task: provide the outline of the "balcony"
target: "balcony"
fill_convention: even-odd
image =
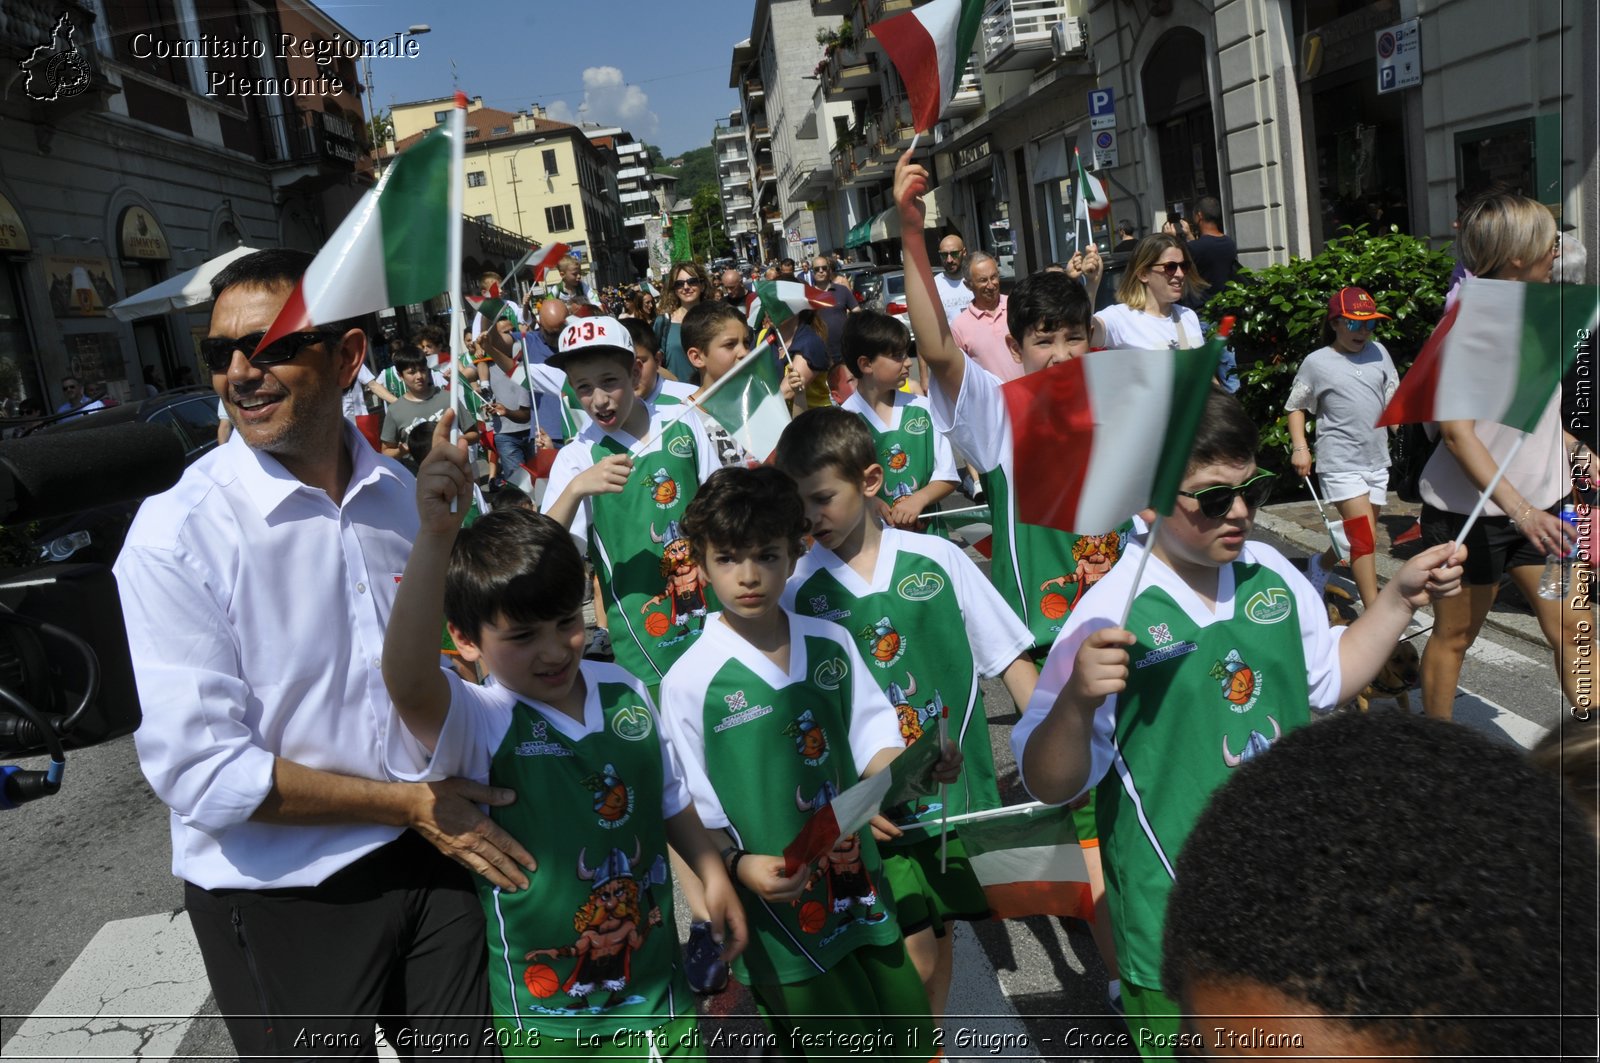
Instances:
[[[737,150],[727,150],[717,155],[717,160],[720,165],[746,162],[749,158],[748,149],[741,143]]]
[[[751,98],[755,98],[764,96],[764,85],[758,78],[749,78],[744,83],[744,92],[747,97]]]
[[[866,23],[871,24],[911,9],[913,5],[912,0],[869,0]]]
[[[979,36],[984,71],[1036,70],[1055,58],[1050,34],[1054,24],[1068,17],[1068,4],[1060,0],[993,0],[984,9]]]
[[[971,59],[956,87],[956,91],[944,113],[944,118],[957,118],[975,114],[983,107],[983,97],[981,84],[975,63]]]
[[[720,140],[737,139],[743,141],[745,130],[743,126],[719,126],[716,129],[716,138]]]
[[[824,98],[831,101],[865,98],[878,80],[878,53],[839,48],[819,65],[819,76],[822,82]]]
[[[907,98],[896,96],[885,101],[884,107],[868,124],[866,132],[867,143],[873,145],[875,157],[881,162],[887,160],[891,166],[909,146],[913,135],[912,117],[910,104]]]
[[[775,182],[775,174],[773,168],[769,165],[761,165],[756,171],[757,182],[763,185]]]
[[[625,228],[632,228],[646,225],[655,215],[651,213],[642,213],[628,216],[624,218],[624,224]]]
[[[268,125],[268,151],[273,161],[271,180],[273,188],[279,191],[309,192],[346,180],[366,158],[360,146],[361,132],[338,115],[317,111],[290,110],[283,118]]]
[[[731,213],[753,210],[754,206],[752,198],[746,195],[730,197],[724,201],[725,210]]]
[[[751,175],[747,170],[723,175],[720,183],[722,188],[726,189],[749,188]]]
[[[625,192],[619,195],[619,201],[623,203],[635,203],[648,201],[652,199],[651,192],[644,190]]]

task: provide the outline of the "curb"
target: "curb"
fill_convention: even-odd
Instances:
[[[1256,518],[1257,526],[1279,537],[1310,554],[1321,552],[1327,548],[1326,535],[1320,531],[1310,531],[1296,522],[1274,515],[1269,507],[1258,510]],[[1490,611],[1484,626],[1535,645],[1541,650],[1548,652],[1548,647],[1537,621],[1533,616],[1501,611],[1498,606]],[[1380,552],[1377,556],[1377,573],[1380,587],[1391,579],[1402,563]],[[1425,613],[1431,617],[1431,608],[1418,609],[1419,617]],[[1348,576],[1341,572],[1338,576],[1348,581]]]

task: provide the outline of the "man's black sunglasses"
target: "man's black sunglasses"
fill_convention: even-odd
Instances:
[[[1212,520],[1223,519],[1232,508],[1234,497],[1242,497],[1248,509],[1254,510],[1265,503],[1271,495],[1275,474],[1269,471],[1262,471],[1244,483],[1235,485],[1219,485],[1196,492],[1178,491],[1179,495],[1194,499],[1203,515]]]
[[[244,352],[251,364],[259,368],[265,368],[292,360],[307,346],[333,338],[335,334],[327,330],[316,330],[289,334],[279,338],[263,350],[255,350],[266,333],[262,330],[238,338],[208,337],[200,342],[201,353],[208,370],[213,374],[227,373],[235,351]]]

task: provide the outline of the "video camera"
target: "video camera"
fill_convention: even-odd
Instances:
[[[96,564],[50,564],[0,571],[0,757],[48,752],[51,764],[41,772],[0,764],[0,811],[58,792],[64,775],[66,746],[83,747],[132,733],[139,726],[141,715],[116,582],[109,567]],[[90,425],[0,442],[0,523],[7,531],[74,513],[89,507],[133,501],[167,489],[181,477],[185,463],[184,443],[170,427],[140,421],[99,427]]]

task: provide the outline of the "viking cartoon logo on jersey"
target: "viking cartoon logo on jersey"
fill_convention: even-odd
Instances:
[[[592,793],[593,809],[599,816],[598,823],[603,828],[612,829],[623,826],[631,816],[634,805],[633,789],[617,776],[614,766],[606,763],[603,771],[590,774],[581,783]]]
[[[893,443],[889,446],[884,462],[888,469],[897,472],[905,469],[910,460],[899,443]]]
[[[904,653],[906,647],[904,639],[895,629],[887,616],[859,631],[857,636],[865,641],[869,649],[871,658],[879,667],[886,668],[897,662]]]
[[[680,522],[673,520],[668,522],[664,533],[658,533],[651,523],[651,539],[663,547],[659,573],[666,581],[664,592],[648,599],[641,608],[641,613],[649,614],[645,629],[652,637],[662,637],[672,626],[684,626],[693,618],[703,618],[707,611],[703,582],[698,568],[692,560],[690,542],[683,536]],[[651,613],[652,609],[664,602],[670,603],[670,613]]]
[[[1230,750],[1227,735],[1222,736],[1222,752],[1224,763],[1231,768],[1235,768],[1263,753],[1281,737],[1281,729],[1278,722],[1269,714],[1266,718],[1273,731],[1273,735],[1270,739],[1257,730],[1251,731],[1241,752],[1237,756]]]
[[[845,912],[854,906],[872,907],[877,899],[875,887],[863,864],[858,833],[840,837],[829,854],[819,862],[807,884],[807,892],[825,878],[828,886],[828,908],[835,914]],[[802,813],[812,813],[827,805],[839,794],[833,782],[825,782],[809,801],[797,785],[795,794],[796,806]],[[803,912],[801,925],[810,933],[820,932],[825,919],[813,919],[808,926]]]
[[[934,700],[919,708],[910,701],[917,694],[917,684],[914,676],[907,671],[907,685],[903,687],[891,680],[885,693],[896,711],[901,735],[908,746],[923,735],[925,723],[937,718],[943,708],[937,690],[934,694]]]
[[[652,499],[659,508],[666,509],[674,505],[678,499],[679,492],[677,483],[664,468],[658,468],[651,476],[647,483],[652,495]]]
[[[1261,680],[1241,657],[1237,649],[1231,649],[1223,660],[1215,662],[1209,673],[1210,677],[1218,681],[1223,695],[1227,700],[1232,711],[1242,713],[1249,711],[1259,699]]]
[[[796,752],[808,766],[816,767],[822,764],[828,759],[829,749],[824,729],[817,723],[811,710],[807,709],[785,727],[783,733],[794,738],[795,742]]]
[[[1073,572],[1045,581],[1038,589],[1044,594],[1039,603],[1040,611],[1049,619],[1059,619],[1078,603],[1089,589],[1109,572],[1121,554],[1121,538],[1119,532],[1113,531],[1099,535],[1081,535],[1073,542],[1072,555],[1076,564]],[[1069,584],[1075,586],[1076,592],[1070,602],[1065,595],[1050,591],[1054,586],[1065,590]]]
[[[888,488],[887,494],[891,504],[914,494],[919,487],[915,476],[910,476],[904,481],[896,483]]]
[[[600,1009],[643,1002],[643,997],[627,995],[632,957],[655,927],[662,923],[662,913],[651,897],[651,888],[668,882],[665,860],[658,854],[647,873],[640,875],[641,847],[636,838],[632,859],[615,847],[594,869],[586,865],[586,849],[579,850],[576,873],[580,879],[592,883],[587,901],[573,916],[577,939],[565,946],[533,949],[524,955],[524,961],[543,957],[575,960],[571,973],[559,986],[578,1008],[587,1008],[589,995],[603,989],[611,994]],[[552,997],[556,990],[550,969],[540,963],[524,971],[525,982],[535,997]],[[639,903],[642,890],[648,909]]]

